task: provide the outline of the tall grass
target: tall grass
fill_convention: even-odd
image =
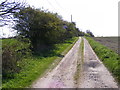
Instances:
[[[74,44],[78,39],[79,38],[75,37],[74,38],[67,40],[63,43],[57,44],[56,44],[54,49],[53,49],[49,52],[44,53],[46,52],[43,53],[47,55],[30,55],[17,62],[17,66],[19,66],[21,68],[19,73],[14,74],[14,78],[8,80],[4,80],[2,87],[5,88],[22,88],[27,87],[32,84],[34,80],[35,80],[41,76],[43,75],[43,74],[50,66],[54,61],[59,60],[56,58],[59,58],[65,54],[65,53],[69,51],[69,50]],[[62,52],[65,52],[63,55]]]
[[[100,59],[108,69],[113,75],[118,82],[119,84],[120,82],[120,56],[116,53],[107,47],[103,45],[98,42],[94,41],[92,38],[88,37],[85,38],[89,41],[89,42],[95,52]]]

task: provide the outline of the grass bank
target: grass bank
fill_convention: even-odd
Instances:
[[[119,55],[107,47],[103,45],[98,42],[97,42],[91,38],[90,37],[86,37],[86,38],[89,42],[95,52],[99,58],[104,64],[113,75],[115,77],[116,81],[118,81],[119,84],[120,82],[120,59]]]
[[[64,54],[66,54],[71,48],[78,39],[78,37],[74,37],[74,38],[67,40],[63,43],[57,44],[55,44],[55,47],[57,48],[52,49],[52,51],[48,53],[47,51],[46,54],[47,55],[29,55],[21,60],[17,62],[17,66],[21,67],[20,68],[20,72],[15,74],[14,73],[14,78],[7,80],[5,79],[3,82],[3,83],[2,87],[5,88],[22,88],[27,87],[32,84],[34,80],[38,79],[49,67],[50,69],[51,64],[57,60],[59,59],[57,58],[62,58]],[[13,47],[13,44],[12,45]],[[27,48],[27,45],[26,46]]]

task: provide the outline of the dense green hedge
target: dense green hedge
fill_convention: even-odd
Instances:
[[[28,8],[25,8],[21,10],[20,11],[20,12],[14,14],[14,17],[18,19],[16,21],[15,19],[16,25],[14,27],[15,30],[17,30],[18,34],[24,37],[29,38],[29,39],[31,42],[32,48],[33,46],[34,51],[40,51],[45,48],[47,48],[48,45],[52,45],[58,43],[64,42],[64,40],[77,36],[80,32],[76,27],[75,23],[71,22],[64,21],[57,13],[52,13],[48,11],[39,9],[37,9],[30,7],[26,7]]]
[[[120,84],[120,56],[116,53],[107,47],[103,45],[98,42],[94,41],[92,38],[88,37],[85,38],[89,41],[89,42],[95,52],[100,59],[109,70],[113,75]]]

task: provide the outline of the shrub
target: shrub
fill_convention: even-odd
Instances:
[[[30,54],[29,44],[27,43],[17,41],[19,40],[13,39],[6,39],[2,40],[3,44],[2,49],[2,75],[3,79],[7,79],[12,78],[14,77],[14,73],[18,73],[20,70],[20,68],[18,62],[24,58],[25,56]]]

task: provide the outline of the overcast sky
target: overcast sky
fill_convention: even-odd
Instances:
[[[84,31],[88,30],[92,31],[95,36],[118,36],[118,1],[120,1],[120,0],[26,0],[27,3],[36,8],[42,8],[47,9],[52,12],[56,12],[63,17],[64,20],[71,21],[71,14],[73,18],[74,23],[75,21],[77,26],[80,30]]]

